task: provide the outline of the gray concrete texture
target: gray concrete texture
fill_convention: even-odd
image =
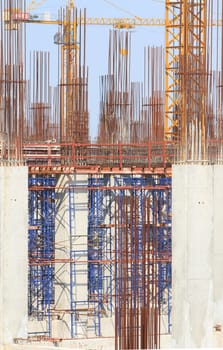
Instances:
[[[100,338],[96,339],[79,339],[68,341],[49,342],[41,342],[29,343],[29,342],[22,344],[13,344],[5,346],[2,350],[55,350],[55,348],[58,348],[62,350],[68,349],[85,350],[114,350],[115,346],[114,341],[113,339],[104,338]]]
[[[222,346],[223,308],[223,275],[222,271],[223,261],[223,213],[222,209],[223,197],[223,165],[175,165],[172,170],[173,227],[172,268],[173,272],[172,277],[172,298],[173,302],[172,309],[172,346],[178,348],[211,347]]]
[[[0,167],[0,260],[0,344],[2,347],[13,342],[14,338],[27,337],[27,299],[28,255],[28,239],[27,235],[28,229],[28,171],[27,167],[15,167]]]

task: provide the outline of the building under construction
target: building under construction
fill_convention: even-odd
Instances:
[[[223,0],[165,0],[165,47],[145,47],[144,52],[144,81],[135,83],[131,79],[131,28],[138,25],[149,25],[145,19],[114,19],[109,33],[107,74],[100,77],[100,110],[97,139],[92,143],[89,132],[88,91],[88,69],[86,65],[86,26],[91,21],[84,10],[77,9],[71,1],[66,7],[58,10],[58,19],[53,21],[33,16],[27,11],[25,0],[2,0],[0,6],[0,206],[0,350],[52,349],[56,347],[82,349],[130,349],[223,347],[223,217],[221,207],[223,200]],[[58,47],[59,77],[57,87],[50,86],[50,53],[43,51],[32,52],[27,63],[26,42],[26,26],[31,23],[59,25],[53,41]]]

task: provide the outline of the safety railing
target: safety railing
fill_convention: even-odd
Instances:
[[[163,168],[170,167],[175,158],[175,147],[173,143],[169,142],[148,142],[150,143],[134,144],[77,144],[73,143],[53,144],[37,144],[33,143],[24,145],[23,151],[24,160],[29,167],[35,167],[55,170],[59,168],[86,169],[90,170],[96,167],[101,168],[117,169],[130,168],[143,168],[147,169],[156,168]]]

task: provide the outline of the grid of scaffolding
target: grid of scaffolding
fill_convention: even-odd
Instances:
[[[89,307],[94,310],[94,335],[101,336],[101,317],[107,316],[111,318],[114,313],[113,295],[114,273],[114,252],[113,254],[114,246],[112,229],[114,222],[112,225],[112,192],[110,182],[111,180],[109,176],[101,177],[93,177],[91,176],[88,181],[89,187],[91,188],[89,192],[88,239],[88,279]]]
[[[54,264],[55,252],[55,217],[56,213],[55,206],[55,177],[51,176],[47,177],[36,177],[34,176],[29,178],[29,225],[28,242],[29,264],[29,283],[28,310],[29,316],[35,319],[40,320],[46,319],[48,326],[44,334],[50,336],[50,327],[51,319],[50,310],[55,298],[54,291],[55,268]]]
[[[30,272],[29,303],[29,313],[31,318],[44,322],[45,328],[38,334],[43,337],[52,338],[52,320],[55,316],[57,300],[55,298],[56,281],[55,264],[62,263],[67,266],[70,276],[68,280],[69,301],[70,305],[69,314],[69,339],[74,338],[77,334],[80,323],[84,333],[96,336],[103,336],[102,324],[104,318],[115,318],[115,330],[116,348],[157,347],[159,346],[159,337],[164,331],[161,327],[161,317],[165,318],[167,326],[167,332],[170,332],[171,292],[171,178],[157,175],[145,176],[134,175],[134,176],[93,175],[88,177],[88,183],[84,185],[71,185],[60,188],[62,198],[67,192],[68,198],[68,214],[70,242],[68,255],[68,259],[56,259],[55,254],[55,248],[59,243],[55,234],[55,219],[57,215],[58,200],[55,194],[58,190],[55,177],[49,176],[31,176],[29,183],[29,216],[30,220],[29,241]],[[78,245],[74,246],[76,221],[75,210],[75,194],[84,189],[88,197],[88,209],[87,250],[79,249]],[[81,276],[86,265],[88,277],[86,299],[75,296],[74,290],[81,281]]]

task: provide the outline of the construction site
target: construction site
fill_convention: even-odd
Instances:
[[[77,8],[72,0],[59,9],[55,20],[35,15],[35,5],[40,5],[45,1],[1,0],[0,5],[0,284],[0,350],[50,350],[56,347],[95,350],[223,347],[223,217],[222,213],[223,193],[223,80],[223,0],[164,0],[165,16],[162,21],[146,18],[88,18],[86,9]],[[86,63],[87,41],[86,29],[87,25],[101,25],[109,31],[107,74],[98,77],[100,82],[99,119],[96,139],[92,141],[89,124],[89,94],[88,87],[90,71]],[[148,46],[144,48],[144,78],[142,82],[131,81],[132,29],[138,26],[157,26],[165,28],[164,46]],[[57,25],[53,43],[58,47],[58,81],[55,87],[50,84],[50,52],[36,50],[27,54],[26,39],[27,25]]]

